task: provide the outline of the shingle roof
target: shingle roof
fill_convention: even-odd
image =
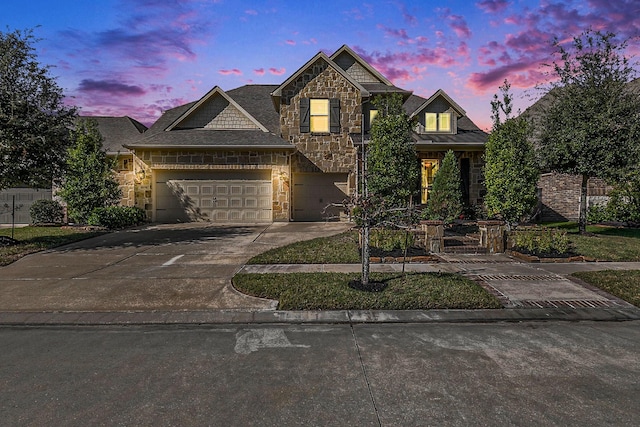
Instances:
[[[247,85],[225,92],[232,98],[250,114],[268,129],[271,133],[279,134],[280,130],[279,115],[272,103],[270,95],[279,85]]]
[[[82,117],[95,120],[98,124],[98,128],[103,138],[103,147],[107,153],[114,154],[120,152],[127,152],[128,150],[123,145],[133,142],[139,138],[141,134],[147,130],[147,127],[141,123],[127,116],[121,117],[87,116]]]
[[[183,148],[273,148],[296,148],[274,134],[264,132],[257,130],[221,130],[199,129],[185,129],[183,130],[175,130],[164,132],[159,132],[127,145],[127,147],[134,148],[168,148],[172,147]]]
[[[420,134],[414,133],[414,136],[419,144],[431,143],[438,144],[460,144],[483,145],[487,142],[488,134],[477,127],[466,115],[457,119],[457,133],[455,134],[436,133],[428,134]]]

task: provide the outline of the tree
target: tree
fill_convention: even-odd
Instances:
[[[371,194],[382,199],[388,208],[406,207],[412,196],[418,195],[419,168],[415,146],[412,142],[412,135],[413,123],[402,107],[402,98],[399,93],[385,96],[377,96],[372,103],[378,108],[378,115],[373,121],[371,127],[371,141],[368,148],[367,163],[368,177],[368,189]]]
[[[521,221],[525,217],[531,213],[537,202],[536,188],[539,177],[539,170],[536,163],[534,145],[529,141],[530,127],[526,119],[521,116],[516,118],[510,117],[512,109],[512,96],[509,91],[510,85],[506,79],[504,85],[500,87],[502,95],[502,101],[496,93],[491,103],[492,109],[493,128],[486,145],[484,157],[485,163],[484,171],[486,192],[484,201],[489,217],[498,217],[510,223]],[[501,120],[501,111],[505,116],[505,122]]]
[[[31,30],[22,31],[18,30],[10,33],[0,33],[0,189],[21,183],[32,185],[51,185],[52,178],[59,176],[68,144],[68,133],[76,114],[75,109],[63,105],[63,94],[61,89],[49,74],[49,67],[38,64],[33,45],[37,42]]]
[[[459,217],[463,210],[460,170],[458,165],[458,161],[453,151],[449,150],[446,154],[439,169],[436,173],[425,211],[423,214],[426,218],[436,220],[442,220],[446,222],[451,222]]]
[[[627,84],[633,76],[633,70],[623,53],[627,42],[617,43],[613,33],[604,33],[587,30],[574,39],[570,47],[566,47],[557,39],[552,42],[562,60],[553,63],[553,73],[557,80],[551,87],[549,94],[550,102],[544,109],[540,126],[539,154],[544,168],[558,172],[582,176],[579,216],[579,232],[586,233],[587,211],[587,191],[589,179],[596,177],[620,182],[640,158],[640,96],[627,89]]]
[[[116,204],[122,195],[113,176],[114,161],[108,158],[102,148],[102,137],[94,120],[86,119],[80,119],[72,132],[73,146],[68,149],[68,156],[61,189],[58,193],[67,204],[69,218],[75,222],[86,223],[90,215],[95,208],[111,206]]]
[[[400,93],[375,97],[373,103],[379,111],[371,126],[371,141],[368,147],[363,147],[364,161],[366,168],[363,178],[361,193],[353,203],[355,212],[362,231],[362,276],[359,285],[364,289],[375,289],[375,284],[370,284],[369,278],[370,266],[370,228],[381,223],[398,225],[411,220],[412,204],[412,196],[417,193],[419,172],[416,153],[411,136],[413,123],[402,107],[403,102]]]

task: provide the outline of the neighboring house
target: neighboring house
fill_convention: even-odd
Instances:
[[[582,178],[577,175],[562,174],[554,172],[543,171],[538,182],[538,199],[539,205],[536,219],[540,221],[577,221],[579,217]],[[613,188],[600,178],[591,178],[588,183],[587,198],[587,206],[606,204],[609,198],[608,194]],[[541,126],[540,121],[544,110],[550,102],[550,95],[546,94],[522,113],[525,117],[532,121],[537,128]],[[628,88],[640,94],[640,77],[628,83]]]
[[[133,140],[122,142],[101,125],[105,141],[112,140],[130,150],[128,167],[120,173],[123,186],[132,190],[135,205],[145,209],[150,220],[158,222],[194,221],[230,222],[317,221],[331,215],[339,216],[340,210],[324,211],[331,202],[341,202],[356,191],[360,178],[359,161],[363,144],[367,144],[370,122],[376,113],[370,101],[378,94],[397,93],[403,95],[405,109],[418,123],[414,137],[422,169],[422,202],[426,202],[433,177],[447,150],[453,149],[460,161],[465,200],[469,205],[482,204],[482,155],[487,137],[467,116],[463,108],[440,89],[427,100],[395,86],[346,45],[330,56],[320,52],[279,85],[246,85],[226,92],[216,86],[199,100],[167,111],[146,131]]]
[[[102,144],[104,150],[109,157],[115,160],[116,170],[116,177],[122,194],[122,198],[120,204],[123,206],[135,206],[135,195],[134,188],[135,182],[133,153],[123,146],[139,139],[141,135],[147,130],[147,127],[141,123],[127,116],[121,117],[87,116],[81,118],[91,119],[96,121],[99,130],[103,138]]]

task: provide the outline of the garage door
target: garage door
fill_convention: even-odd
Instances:
[[[32,204],[37,200],[43,199],[52,200],[52,193],[51,189],[17,188],[10,188],[0,192],[0,224],[11,224],[13,207],[15,204],[15,224],[28,224],[32,222],[29,211]]]
[[[164,171],[156,173],[156,222],[182,222],[205,221],[221,223],[247,223],[272,222],[272,192],[270,176],[270,171],[233,172],[227,173],[195,172],[179,172]]]
[[[293,216],[295,221],[318,221],[328,219],[338,219],[340,212],[344,209],[333,207],[328,209],[327,206],[332,203],[342,203],[348,196],[348,174],[336,173],[310,173],[308,174],[298,174],[294,175],[294,186],[293,199],[294,209]]]

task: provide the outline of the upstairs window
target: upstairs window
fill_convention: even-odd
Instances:
[[[300,101],[300,133],[340,133],[340,99],[307,98],[302,98]]]
[[[310,99],[310,131],[313,133],[329,133],[329,99]]]
[[[425,113],[425,131],[430,132],[451,132],[452,128],[452,120],[451,113],[447,112],[442,113]]]

